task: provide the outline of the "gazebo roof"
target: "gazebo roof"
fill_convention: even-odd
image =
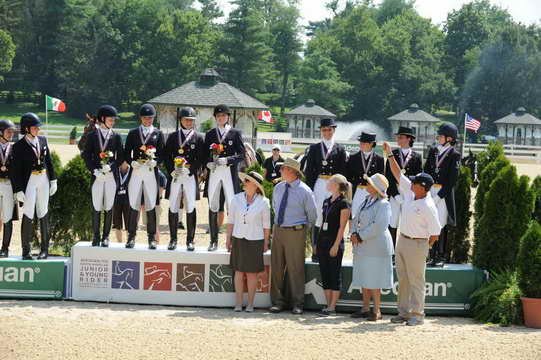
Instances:
[[[214,69],[205,69],[201,74],[199,80],[190,82],[149,100],[148,102],[155,104],[213,107],[219,104],[224,104],[231,108],[260,110],[267,109],[268,106],[238,89],[224,82],[219,82],[220,76]]]
[[[325,109],[320,106],[316,105],[314,100],[310,99],[306,101],[306,103],[299,106],[284,114],[286,116],[291,115],[295,115],[316,116],[323,117],[336,118],[336,115]]]
[[[515,112],[508,115],[494,122],[496,124],[503,124],[524,125],[541,125],[541,120],[526,112],[526,109],[523,107],[519,107]]]
[[[388,120],[404,121],[427,122],[439,122],[439,119],[424,111],[420,109],[417,104],[411,104],[409,108],[388,118]]]

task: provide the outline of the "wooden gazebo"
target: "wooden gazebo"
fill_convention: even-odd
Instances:
[[[439,119],[419,108],[418,104],[412,104],[405,110],[388,118],[388,121],[390,121],[393,134],[397,132],[400,126],[404,126],[412,128],[416,136],[416,141],[433,143],[437,130],[436,124],[440,122]]]
[[[526,112],[525,107],[519,107],[516,111],[494,122],[497,127],[499,140],[506,144],[525,145],[541,145],[541,120]]]

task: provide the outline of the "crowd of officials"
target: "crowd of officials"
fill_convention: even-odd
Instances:
[[[170,233],[168,250],[177,249],[179,222],[183,227],[181,213],[186,212],[186,251],[195,251],[194,238],[197,222],[196,206],[202,182],[209,205],[209,251],[217,251],[220,226],[227,207],[226,248],[231,253],[230,263],[235,273],[236,311],[243,311],[244,283],[248,294],[245,311],[252,313],[259,274],[264,271],[263,254],[271,248],[271,313],[277,313],[289,308],[293,314],[303,314],[305,275],[305,246],[307,237],[311,234],[312,261],[319,263],[326,305],[318,314],[322,316],[334,315],[342,287],[341,271],[345,239],[351,239],[353,253],[352,287],[362,289],[362,307],[351,316],[376,321],[381,320],[381,289],[393,288],[393,266],[398,278],[398,315],[390,319],[393,323],[422,324],[424,317],[425,271],[427,265],[440,265],[446,258],[446,226],[454,223],[454,188],[460,164],[460,155],[454,148],[458,131],[453,124],[445,123],[438,130],[438,145],[431,150],[423,166],[422,156],[413,150],[415,135],[413,129],[402,126],[396,134],[398,148],[394,149],[384,142],[381,156],[376,150],[376,134],[363,132],[359,137],[360,151],[351,155],[335,141],[336,124],[333,119],[322,119],[320,125],[321,141],[310,146],[301,159],[283,158],[278,144],[273,147],[271,156],[263,162],[264,174],[246,170],[255,157],[253,149],[242,141],[241,133],[230,125],[230,109],[224,104],[214,108],[216,126],[202,135],[195,130],[196,111],[188,107],[179,112],[179,129],[166,137],[154,124],[157,109],[145,103],[139,111],[141,125],[130,131],[124,144],[113,128],[119,112],[111,105],[101,106],[80,144],[83,158],[91,174],[93,234],[92,246],[108,247],[111,228],[116,230],[117,240],[122,241],[122,228],[127,229],[126,248],[134,248],[140,213],[145,221],[149,249],[157,249],[160,199],[169,198],[168,221]],[[29,113],[21,118],[22,138],[12,148],[10,143],[14,126],[10,121],[0,121],[0,196],[4,234],[0,256],[7,256],[12,230],[11,223],[16,200],[24,204],[22,227],[23,259],[32,259],[30,244],[34,217],[38,217],[42,236],[40,259],[48,258],[48,240],[47,201],[57,188],[46,139],[38,135],[41,122],[37,115]],[[264,179],[274,184],[272,200],[265,197]],[[271,204],[275,214],[271,220]]]

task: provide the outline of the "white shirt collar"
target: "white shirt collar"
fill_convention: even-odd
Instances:
[[[183,134],[186,136],[194,129],[187,129],[181,128]]]
[[[104,137],[105,136],[106,136],[110,130],[110,129],[105,128],[100,126],[99,129]]]
[[[403,156],[407,156],[410,153],[411,149],[412,148],[407,147],[409,148],[402,148],[400,149],[403,155]]]
[[[39,145],[39,141],[37,136],[32,138],[31,138],[27,136],[26,135],[27,140],[31,143],[37,146]]]
[[[4,142],[6,143],[0,143],[0,145],[2,148],[3,149],[7,148],[7,147],[9,144],[9,142]]]
[[[227,124],[226,123],[224,127],[220,127],[218,126],[217,128],[220,133],[221,136],[223,136],[223,134],[231,128],[231,125]]]
[[[141,128],[143,132],[144,135],[145,133],[145,135],[153,131],[154,129],[153,125],[152,125],[148,127],[143,126],[145,125],[141,125]]]
[[[364,151],[362,152],[365,159],[367,159],[372,155],[373,151],[368,152],[364,152]]]
[[[442,154],[443,153],[451,147],[449,144],[444,145],[446,146],[440,145],[437,146],[437,147],[439,154]]]
[[[334,138],[329,139],[331,140],[322,139],[322,141],[327,149],[327,150],[331,149],[334,145]]]

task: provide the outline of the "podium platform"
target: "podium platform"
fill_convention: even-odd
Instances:
[[[23,260],[19,257],[0,258],[0,298],[27,299],[62,299],[65,295],[66,288],[71,279],[67,276],[69,265],[69,258],[63,257],[50,257],[45,260]]]
[[[174,251],[167,250],[166,245],[159,245],[157,250],[150,250],[143,244],[138,244],[132,249],[127,249],[121,243],[111,243],[109,248],[94,247],[88,242],[79,242],[72,249],[72,300],[148,304],[220,307],[235,306],[233,273],[229,265],[229,253],[223,249],[209,253],[206,248],[199,247],[193,252],[187,252],[183,246]],[[255,307],[270,307],[269,279],[270,251],[264,255],[265,273],[260,277],[255,300]]]
[[[471,302],[470,297],[473,292],[478,289],[487,278],[485,271],[464,264],[448,264],[443,267],[426,268],[426,289],[425,312],[430,315],[443,315],[468,316]],[[338,311],[352,312],[358,310],[362,305],[362,300],[361,290],[352,287],[352,260],[344,260],[342,270],[342,283],[341,296],[337,304]],[[319,265],[307,260],[305,267],[305,309],[320,309],[325,302],[325,298],[321,284]],[[398,279],[395,271],[393,289],[382,290],[381,307],[383,313],[391,314],[396,313],[396,306],[398,286]]]

